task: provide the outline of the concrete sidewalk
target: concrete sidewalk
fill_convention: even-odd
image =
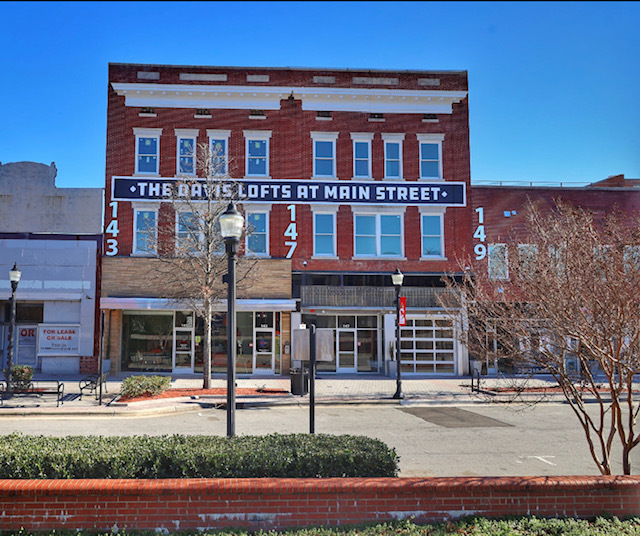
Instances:
[[[470,377],[442,378],[412,378],[402,380],[403,400],[392,399],[396,389],[396,379],[376,376],[369,377],[357,376],[346,377],[318,376],[315,382],[315,404],[466,404],[503,402],[509,399],[510,395],[494,395],[483,390],[507,384],[512,379],[483,377],[481,382],[482,392],[472,392]],[[96,416],[160,414],[196,410],[202,407],[226,405],[226,394],[215,395],[189,396],[123,403],[118,400],[123,376],[108,377],[107,387],[103,391],[101,405],[93,394],[85,394],[80,398],[79,380],[83,376],[69,376],[57,379],[64,382],[64,402],[57,408],[55,395],[46,394],[39,396],[18,396],[7,398],[0,407],[0,416],[54,415],[58,416],[77,415]],[[236,401],[238,408],[259,405],[309,405],[310,394],[302,396],[291,394],[291,379],[287,377],[238,378]],[[202,388],[202,379],[195,377],[172,377],[171,388]],[[226,389],[226,378],[214,378],[212,382],[212,388]],[[261,394],[243,395],[241,390],[249,388],[267,391]],[[545,397],[546,401],[563,401],[562,394],[552,394]],[[45,375],[35,375],[34,382],[55,379]],[[538,379],[536,385],[549,386],[554,385],[550,380]]]

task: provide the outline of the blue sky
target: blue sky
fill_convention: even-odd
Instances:
[[[472,181],[516,181],[586,183],[620,173],[640,179],[640,2],[0,2],[0,149],[0,162],[34,161],[48,164],[54,160],[58,169],[57,186],[94,188],[104,185],[108,62],[196,65],[353,68],[404,70],[468,70],[469,87]]]

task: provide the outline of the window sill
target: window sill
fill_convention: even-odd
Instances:
[[[385,181],[404,182],[405,182],[405,179],[402,177],[384,177],[383,180]]]
[[[316,117],[315,119],[318,121],[331,121],[334,119],[331,117]]]
[[[405,261],[408,259],[404,256],[357,256],[353,255],[353,260],[390,260]]]
[[[249,115],[249,117],[248,118],[252,120],[265,120],[268,118],[264,115]]]
[[[139,113],[139,117],[157,117],[157,114],[155,113]]]
[[[421,177],[417,180],[420,182],[447,182],[441,177]]]
[[[246,175],[245,174],[244,179],[270,179],[273,178],[269,175]]]
[[[370,181],[374,180],[373,177],[369,176],[370,177],[353,177],[352,176],[351,181],[360,182]]]
[[[151,177],[160,178],[160,174],[158,172],[150,173],[152,172],[145,173],[137,172],[132,175],[134,177]]]
[[[446,261],[449,259],[445,256],[421,256],[420,259],[422,261]]]
[[[314,255],[309,259],[314,260],[339,260],[339,257],[334,255]]]
[[[334,176],[320,176],[314,175],[310,177],[313,180],[328,180],[326,179],[333,180],[338,180],[338,177]]]
[[[211,119],[212,117],[212,115],[199,115],[195,114],[197,115],[192,116],[197,119]]]
[[[250,258],[261,258],[263,259],[270,258],[270,255],[267,253],[261,253],[245,252],[245,257]]]

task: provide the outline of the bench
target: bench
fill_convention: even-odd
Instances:
[[[106,386],[107,386],[106,379],[109,371],[106,371],[101,374],[92,374],[84,378],[79,381],[80,397],[81,400],[84,390],[88,390],[90,393],[94,391],[96,399],[98,399],[99,386],[101,383],[104,387],[105,392],[108,392]]]
[[[64,383],[56,380],[40,380],[33,381],[26,385],[21,384],[11,385],[11,391],[7,390],[7,381],[0,381],[0,405],[3,405],[6,398],[17,396],[31,396],[56,395],[57,407],[63,403],[64,391]]]

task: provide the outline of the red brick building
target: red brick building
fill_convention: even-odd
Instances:
[[[543,212],[554,207],[558,201],[587,210],[597,218],[603,217],[615,211],[627,216],[631,224],[636,221],[640,212],[640,179],[625,179],[624,175],[617,175],[583,187],[497,186],[475,185],[471,188],[473,227],[473,257],[480,262],[481,269],[487,270],[489,278],[498,279],[506,279],[510,278],[509,267],[509,246],[528,247],[527,242],[527,209],[530,202]],[[490,373],[500,371],[501,364],[490,359],[485,370]]]
[[[158,252],[142,239],[141,229],[149,229],[173,210],[164,193],[166,186],[182,174],[196,173],[192,148],[204,144],[215,146],[224,158],[230,179],[243,185],[242,211],[254,230],[240,253],[260,260],[265,276],[238,296],[238,374],[287,374],[292,363],[292,329],[314,316],[315,325],[335,330],[335,359],[319,365],[320,372],[389,374],[395,338],[395,293],[390,276],[398,267],[404,274],[403,295],[407,297],[407,324],[402,331],[402,367],[406,374],[462,374],[467,372],[466,353],[453,336],[458,325],[442,315],[435,298],[441,287],[440,276],[458,269],[456,260],[472,251],[472,208],[466,203],[470,184],[467,72],[322,70],[310,69],[211,67],[111,64],[109,70],[106,171],[105,250],[102,306],[107,318],[107,352],[113,370],[198,373],[202,364],[199,326],[192,312],[171,305],[171,289],[148,284],[146,276]],[[216,347],[224,355],[226,346],[222,316],[216,327]],[[224,373],[224,362],[218,368],[214,357],[214,372]]]

